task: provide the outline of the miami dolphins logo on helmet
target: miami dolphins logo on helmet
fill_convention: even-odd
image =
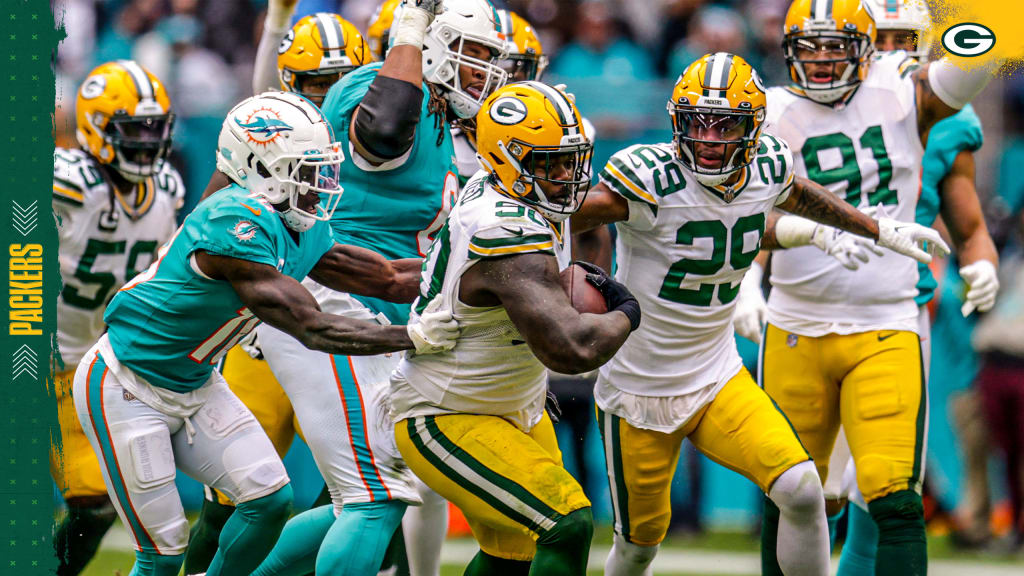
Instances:
[[[275,140],[280,133],[295,130],[292,126],[281,120],[278,114],[272,109],[263,107],[256,110],[243,121],[235,117],[235,122],[246,131],[246,135],[251,142],[264,146]]]

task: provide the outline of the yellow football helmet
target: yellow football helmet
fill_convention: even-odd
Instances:
[[[579,208],[590,186],[592,145],[585,133],[581,117],[573,101],[562,92],[543,83],[530,81],[510,84],[496,90],[486,99],[476,117],[477,158],[483,168],[490,173],[490,181],[498,190],[535,208],[551,222],[563,221]]]
[[[766,97],[764,85],[756,71],[742,57],[724,52],[705,55],[688,66],[677,81],[667,107],[672,123],[677,159],[689,169],[700,182],[708,186],[717,186],[724,182],[736,171],[750,164],[755,156],[766,113]],[[730,145],[735,147],[730,155]]]
[[[302,95],[318,105],[322,103],[327,88],[347,73],[359,66],[374,61],[368,45],[355,26],[337,14],[327,13],[318,13],[301,18],[283,38],[278,50],[278,67],[282,89]],[[308,85],[314,79],[318,80],[318,90]]]
[[[119,60],[102,64],[90,72],[78,91],[76,102],[76,134],[79,144],[102,164],[109,165],[129,181],[139,182],[156,173],[170,149],[174,118],[166,88],[162,82],[135,62],[130,60]]]
[[[792,80],[808,98],[823,103],[831,103],[842,97],[866,78],[877,30],[870,4],[859,0],[794,0],[785,17],[783,47]],[[839,64],[847,64],[843,70],[836,69]]]
[[[528,81],[539,80],[548,64],[548,57],[544,55],[540,41],[531,25],[524,19],[514,12],[506,10],[497,10],[501,31],[505,35],[509,57],[500,61],[499,65],[508,73],[509,81]]]
[[[395,11],[402,0],[386,0],[378,6],[371,18],[370,22],[366,35],[366,39],[374,56],[379,60],[383,60],[387,51],[389,42],[389,34],[393,21]]]

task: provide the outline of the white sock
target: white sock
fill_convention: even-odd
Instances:
[[[653,569],[651,564],[660,546],[640,546],[627,542],[620,534],[615,534],[613,545],[605,564],[605,576],[653,576]]]
[[[403,518],[402,525],[411,576],[440,576],[441,549],[447,533],[448,523],[448,502],[417,478],[416,483],[418,492],[423,502],[421,506],[409,506]]]
[[[773,484],[768,495],[780,510],[777,544],[777,558],[782,572],[788,576],[827,576],[830,572],[829,536],[821,483],[813,462],[805,461],[785,471]]]

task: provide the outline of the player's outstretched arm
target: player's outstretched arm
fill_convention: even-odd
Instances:
[[[491,306],[502,305],[536,357],[548,368],[561,373],[576,374],[594,370],[609,360],[624,342],[634,327],[625,311],[611,309],[607,314],[580,314],[572,307],[561,285],[556,258],[545,254],[525,254],[514,256],[485,259],[468,270],[462,277],[460,299],[470,305]]]
[[[393,302],[410,303],[418,296],[422,260],[418,258],[411,258],[396,260],[388,260],[378,253],[371,250],[349,245],[336,244],[323,255],[309,275],[314,281],[338,291],[378,298]]]
[[[373,355],[414,348],[414,344],[407,334],[405,326],[389,326],[323,313],[312,295],[295,280],[280,273],[269,265],[198,251],[196,255],[198,266],[210,278],[230,282],[241,300],[260,320],[293,336],[308,348],[333,354],[354,355]]]
[[[423,78],[422,45],[426,30],[436,14],[440,14],[443,8],[442,0],[410,0],[402,4],[396,15],[397,20],[393,25],[393,42],[376,77],[353,114],[349,129],[349,137],[356,153],[374,166],[402,157],[412,146],[420,117],[423,95],[422,84]]]
[[[278,49],[282,41],[290,29],[289,24],[291,18],[295,11],[298,0],[270,0],[264,25],[257,49],[253,74],[253,93],[258,94],[270,90],[279,90],[281,86],[277,64]]]
[[[591,187],[582,205],[571,217],[571,229],[576,235],[599,227],[621,221],[626,221],[629,217],[629,208],[627,200],[622,196],[612,191],[605,183],[601,182]]]

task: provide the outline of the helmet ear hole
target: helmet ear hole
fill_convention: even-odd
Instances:
[[[269,171],[262,162],[258,161],[256,165],[256,170],[258,175],[264,178],[269,178],[271,175]]]

